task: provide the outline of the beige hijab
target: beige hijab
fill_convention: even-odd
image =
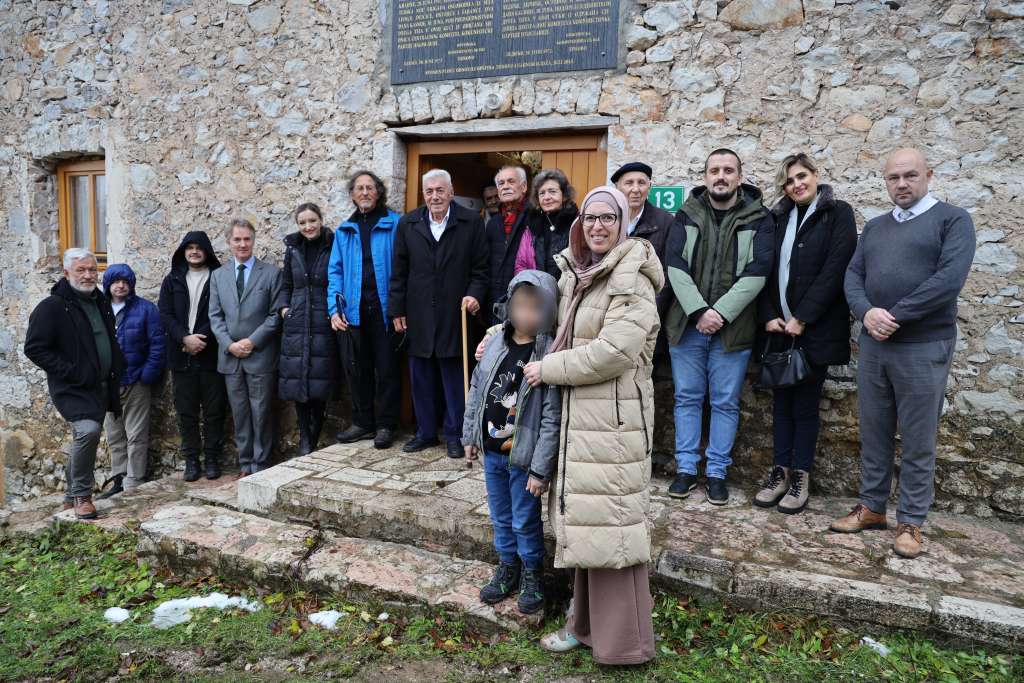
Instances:
[[[587,245],[582,221],[589,205],[598,202],[603,202],[617,209],[619,220],[618,236],[609,251],[626,241],[628,237],[625,222],[628,215],[628,203],[625,197],[617,188],[610,186],[600,186],[589,191],[580,206],[580,213],[570,228],[569,241],[570,263],[578,278],[565,319],[560,324],[554,341],[548,352],[560,351],[567,347],[574,321],[576,311],[584,293],[590,286],[604,256],[593,253]]]

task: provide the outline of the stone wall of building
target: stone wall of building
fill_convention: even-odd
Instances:
[[[187,229],[207,229],[223,252],[222,229],[231,215],[250,215],[261,229],[256,251],[279,258],[281,237],[292,229],[290,211],[299,201],[318,201],[334,224],[352,210],[342,181],[353,168],[367,166],[389,180],[393,207],[400,209],[405,187],[404,125],[452,122],[472,127],[508,117],[570,125],[584,115],[618,117],[608,130],[609,167],[637,157],[654,165],[658,184],[698,184],[705,154],[715,147],[730,146],[741,153],[747,178],[767,190],[777,161],[797,149],[819,158],[825,179],[856,209],[859,224],[889,208],[879,170],[886,152],[907,143],[923,147],[935,169],[934,193],[971,211],[978,231],[978,253],[961,304],[959,341],[940,438],[937,497],[942,507],[983,514],[1024,515],[1024,331],[1020,259],[1024,251],[1024,166],[1020,158],[1024,3],[1018,1],[738,0],[624,1],[623,69],[601,73],[551,74],[390,87],[387,76],[383,0],[100,0],[0,1],[0,312],[0,444],[10,492],[20,496],[61,488],[66,430],[49,404],[43,375],[24,358],[22,347],[28,314],[60,274],[53,170],[60,159],[102,153],[108,169],[111,261],[127,261],[139,272],[139,293],[154,299],[174,247]],[[831,370],[816,481],[822,491],[852,494],[859,478],[853,366]],[[744,396],[743,426],[735,457],[740,480],[757,478],[770,458],[770,400],[750,389]],[[169,466],[177,437],[165,395],[160,400],[152,455],[159,468]],[[662,386],[658,425],[658,450],[671,452],[670,388]]]

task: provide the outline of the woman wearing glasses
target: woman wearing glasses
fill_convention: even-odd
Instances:
[[[542,638],[542,648],[561,653],[583,644],[592,648],[594,659],[602,664],[625,665],[649,661],[655,653],[647,563],[651,560],[647,517],[653,413],[652,356],[660,324],[654,297],[664,284],[663,269],[653,247],[646,240],[628,237],[623,221],[628,215],[627,199],[615,187],[601,186],[586,195],[578,219],[571,225],[568,248],[555,257],[561,271],[559,324],[555,340],[544,360],[526,365],[523,377],[534,386],[542,383],[564,387],[560,455],[548,506],[556,538],[555,567],[575,568],[573,607],[565,628]]]

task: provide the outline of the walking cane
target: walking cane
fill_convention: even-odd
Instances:
[[[469,388],[469,365],[468,350],[467,307],[464,299],[461,306],[461,322],[463,373],[464,385],[464,400],[468,400]],[[467,469],[472,469],[473,465],[472,460],[467,458]]]

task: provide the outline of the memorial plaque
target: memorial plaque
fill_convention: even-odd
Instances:
[[[549,72],[616,68],[618,58],[619,0],[392,0],[391,31],[391,84]]]

